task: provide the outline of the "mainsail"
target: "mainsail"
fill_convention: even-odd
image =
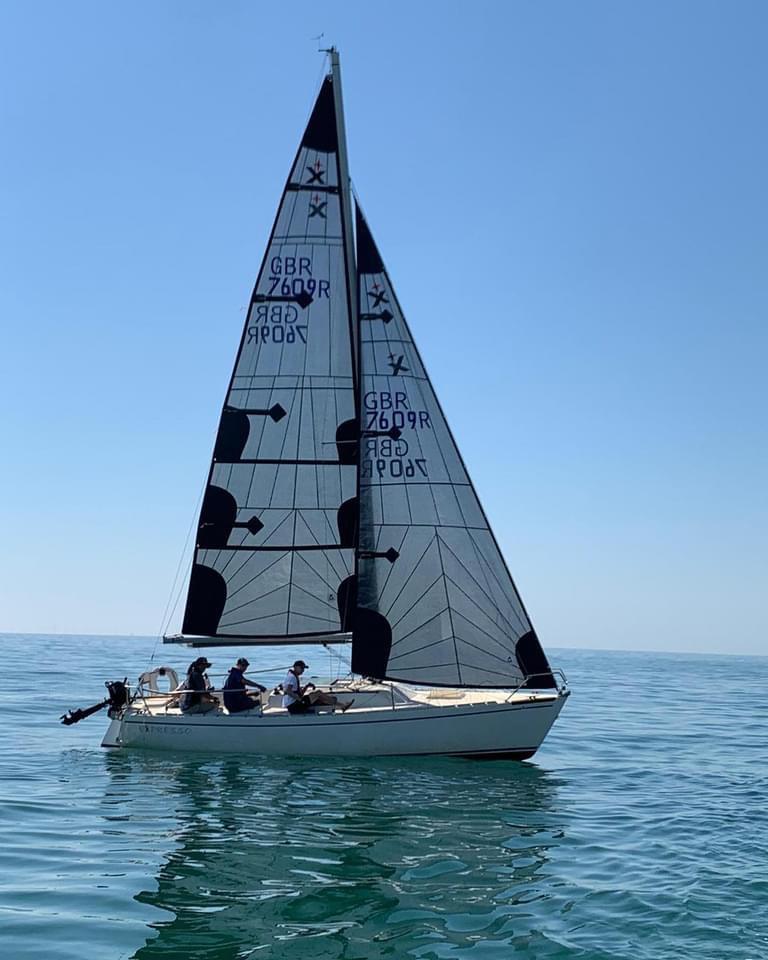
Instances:
[[[351,240],[339,89],[337,72],[324,80],[286,185],[254,291],[221,418],[198,526],[195,553],[182,629],[185,635],[285,642],[296,638],[327,637],[346,629],[353,597],[354,554],[357,538],[356,468],[357,454],[356,381],[352,343],[350,262]]]
[[[381,678],[434,685],[497,687],[516,685],[532,674],[531,687],[555,686],[545,656],[486,519],[421,360],[368,227],[358,207],[356,219],[360,315],[359,370],[362,420],[359,481],[360,537],[352,668],[356,672]]]

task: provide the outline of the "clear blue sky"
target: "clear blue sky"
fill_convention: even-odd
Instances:
[[[156,633],[207,470],[214,432],[249,296],[285,178],[321,76],[316,34],[341,48],[352,176],[460,446],[545,647],[574,646],[768,653],[767,451],[768,165],[768,6],[760,2],[478,2],[466,3],[46,2],[5,2],[0,9],[0,284],[2,421],[0,631]]]

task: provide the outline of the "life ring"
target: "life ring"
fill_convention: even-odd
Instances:
[[[152,693],[156,693],[173,692],[179,687],[179,679],[178,675],[174,669],[168,666],[161,666],[150,671],[142,673],[138,679],[139,686],[144,686]],[[167,678],[169,686],[167,691],[161,691],[158,685],[158,677],[163,677]]]

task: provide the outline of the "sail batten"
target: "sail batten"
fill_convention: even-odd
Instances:
[[[309,636],[337,636],[350,612],[349,580],[354,574],[357,521],[349,521],[356,504],[357,456],[347,439],[355,432],[357,401],[349,287],[347,190],[342,169],[343,132],[337,107],[338,70],[324,79],[289,175],[254,289],[220,422],[200,517],[182,631],[186,635],[269,643]]]
[[[525,683],[529,674],[549,672],[548,663],[490,528],[436,396],[372,235],[358,207],[356,216],[360,314],[359,333],[361,424],[359,485],[360,527],[357,594],[358,608],[353,631],[353,669],[385,679],[411,683],[461,687],[514,687]],[[550,687],[555,682],[546,676],[530,685]]]

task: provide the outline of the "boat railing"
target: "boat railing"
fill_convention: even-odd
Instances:
[[[185,679],[180,680],[178,685],[165,690],[152,686],[140,678],[135,686],[134,699],[152,699],[179,696],[188,692]],[[206,688],[206,692],[216,695],[225,692],[225,685],[227,674],[211,674],[211,681]],[[267,688],[269,692],[276,691],[280,685],[271,684]],[[251,687],[251,692],[255,691],[256,687]]]
[[[559,678],[561,682],[559,686],[555,684],[558,694],[564,693],[567,689],[567,678],[563,671],[558,668],[545,671],[525,675],[514,689],[510,693],[506,699],[508,703],[522,688],[527,686],[531,681],[540,678]]]
[[[134,690],[128,701],[132,703],[140,703],[144,710],[149,712],[153,706],[165,706],[166,710],[175,704],[186,691],[183,683],[171,690],[154,690],[140,683]],[[554,679],[557,693],[562,696],[567,690],[567,677],[561,669],[555,668],[550,670],[524,675],[516,686],[507,695],[504,702],[509,702],[527,686],[532,691],[545,688],[536,686],[535,680],[547,678],[550,682],[545,687],[550,688]],[[391,682],[381,684],[383,694],[392,710],[396,710],[397,706],[415,702],[400,685]],[[269,697],[277,691],[277,687],[269,690],[260,698],[262,709],[269,705]],[[207,692],[219,698],[225,691],[214,684],[209,687]],[[319,682],[318,687],[326,687],[334,693],[335,681],[325,683]]]
[[[181,686],[169,691],[154,691],[139,687],[129,701],[132,706],[140,705],[144,712],[151,713],[153,709],[164,708],[166,714],[169,708],[178,706],[183,695],[188,692],[185,687]],[[254,707],[262,711],[269,706],[270,690],[259,692],[259,700],[254,702]],[[209,687],[205,692],[213,697],[220,708],[223,704],[223,695],[226,691],[221,688]]]

